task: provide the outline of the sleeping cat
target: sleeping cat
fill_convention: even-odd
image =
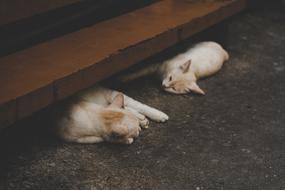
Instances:
[[[185,52],[180,54],[169,60],[164,61],[162,64],[154,64],[139,71],[119,78],[123,82],[129,81],[142,76],[150,74],[156,74],[162,81],[162,86],[164,90],[171,93],[180,94],[185,94],[191,91],[200,94],[206,94],[197,84],[198,79],[212,75],[220,70],[224,62],[228,60],[229,56],[227,52],[222,47],[222,46],[215,42],[201,42],[196,44]]]
[[[65,141],[81,143],[96,143],[104,141],[119,143],[130,144],[134,141],[134,138],[138,137],[141,128],[148,128],[148,121],[146,117],[158,122],[164,122],[168,120],[168,116],[159,110],[152,108],[133,99],[119,92],[98,86],[93,87],[80,93],[67,104],[57,120],[57,131],[59,136]]]

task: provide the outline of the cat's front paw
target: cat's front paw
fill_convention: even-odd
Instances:
[[[131,144],[135,141],[134,140],[133,138],[129,138],[125,140],[124,143],[125,144]]]
[[[156,111],[158,112],[153,113],[152,118],[150,118],[157,122],[165,122],[169,119],[168,115],[160,111]]]
[[[140,124],[140,127],[145,129],[148,128],[149,128],[149,121],[145,116],[143,119],[139,120]]]

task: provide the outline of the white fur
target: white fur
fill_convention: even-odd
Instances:
[[[203,90],[196,84],[198,79],[212,75],[220,70],[224,62],[228,60],[229,56],[227,52],[222,48],[222,46],[215,42],[200,42],[189,49],[185,52],[178,55],[171,59],[165,61],[161,64],[154,64],[139,71],[120,78],[123,81],[128,81],[145,75],[154,73],[159,76],[162,81],[162,85],[165,91],[177,94],[182,94],[187,93],[191,91],[201,94],[205,94]]]
[[[164,122],[168,120],[168,116],[164,113],[154,108],[153,108],[131,98],[124,94],[124,106],[126,109],[130,108],[132,109],[128,109],[132,111],[134,110],[143,115],[155,121],[160,122]],[[80,96],[85,100],[106,106],[111,102],[112,102],[115,96],[120,92],[113,90],[97,86],[88,90],[88,93],[81,94]]]
[[[224,62],[229,59],[229,55],[218,43],[214,42],[200,42],[189,49],[185,52],[180,54],[173,58],[164,62],[159,68],[159,72],[161,77],[163,86],[164,86],[166,91],[177,93],[186,93],[189,91],[193,91],[201,94],[205,94],[203,90],[198,86],[196,82],[198,79],[212,75],[220,70]],[[186,81],[185,89],[181,89],[178,91],[169,87],[176,81]],[[191,64],[189,68],[185,68],[187,64]],[[188,69],[183,71],[183,68]]]
[[[129,144],[131,144],[135,138],[139,135],[140,127],[147,128],[149,123],[145,116],[156,121],[161,122],[168,120],[168,116],[162,112],[141,103],[117,91],[105,88],[99,86],[95,86],[78,94],[76,97],[79,101],[73,101],[65,109],[64,115],[57,120],[58,128],[58,134],[65,140],[70,142],[87,143],[95,143],[104,141],[108,141]],[[110,124],[108,127],[100,115],[105,112],[112,112],[121,113],[124,115],[123,119]],[[121,134],[120,138],[114,140],[110,136],[115,132]]]
[[[185,52],[180,54],[173,58],[164,62],[160,69],[162,69],[163,73],[167,73],[168,74],[172,72],[174,70],[178,68],[188,61],[191,60],[190,72],[193,72],[197,78],[201,78],[209,76],[220,70],[224,62],[225,61],[229,59],[229,55],[228,54],[222,47],[222,46],[215,42],[200,42],[193,47],[189,49]]]

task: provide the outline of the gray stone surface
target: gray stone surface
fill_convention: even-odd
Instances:
[[[206,90],[207,96],[186,95],[182,96],[171,95],[163,92],[159,89],[160,84],[151,78],[144,78],[132,82],[124,91],[131,96],[146,103],[162,110],[169,114],[170,120],[165,124],[152,123],[150,128],[142,131],[141,135],[131,146],[108,144],[81,145],[64,143],[56,139],[48,129],[52,127],[52,121],[45,116],[46,111],[36,115],[16,126],[1,132],[0,137],[0,151],[1,155],[0,170],[0,189],[6,190],[27,189],[64,189],[68,190],[79,189],[125,189],[179,189],[210,190],[219,189],[232,190],[259,189],[270,190],[285,189],[285,83],[285,7],[267,7],[239,15],[230,21],[227,35],[228,47],[231,56],[230,60],[218,74],[213,77],[200,81],[200,85]]]

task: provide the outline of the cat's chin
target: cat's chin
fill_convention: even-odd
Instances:
[[[186,91],[184,92],[180,92],[176,91],[171,88],[164,88],[163,90],[169,93],[174,94],[181,95],[186,94],[190,93]]]

